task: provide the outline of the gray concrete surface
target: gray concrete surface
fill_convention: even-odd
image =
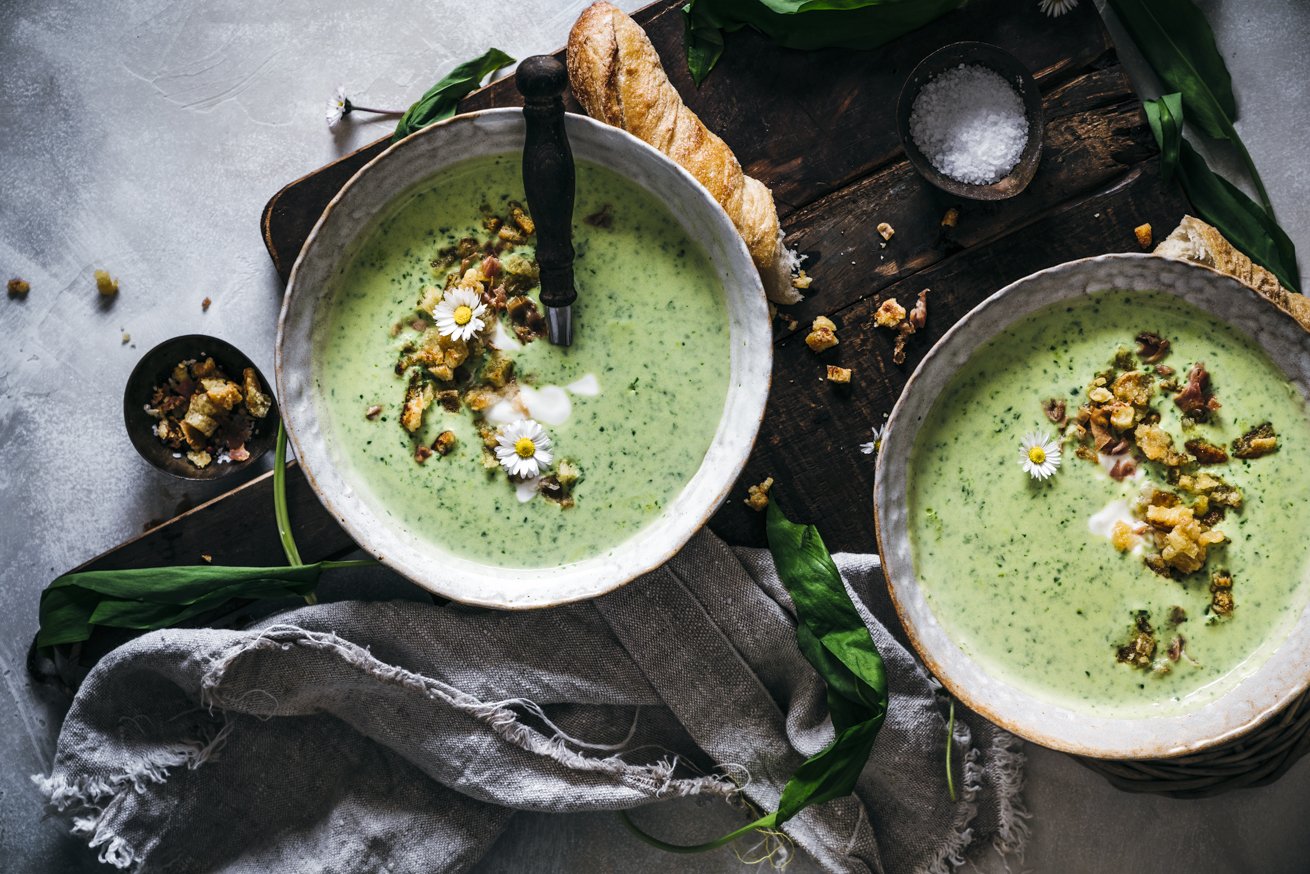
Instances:
[[[403,106],[453,63],[494,44],[519,57],[557,47],[585,0],[482,0],[472,3],[383,0],[362,4],[240,0],[0,0],[0,274],[25,276],[34,287],[27,301],[0,300],[0,757],[0,870],[70,872],[95,869],[89,853],[43,815],[27,775],[48,769],[63,705],[29,686],[23,665],[40,589],[53,576],[140,531],[145,524],[230,486],[195,487],[168,479],[140,462],[121,431],[120,388],[141,351],[169,336],[196,330],[228,338],[269,368],[280,288],[258,235],[257,214],[279,185],[385,132],[389,125],[357,119],[331,135],[323,124],[322,104],[339,82],[371,104]],[[1186,802],[1122,795],[1060,754],[1031,748],[1027,798],[1034,817],[1026,871],[1292,872],[1310,869],[1310,837],[1301,814],[1310,806],[1310,762],[1304,761],[1276,785],[1212,801]],[[1243,114],[1239,126],[1267,181],[1282,222],[1302,250],[1303,277],[1310,263],[1310,170],[1302,142],[1310,121],[1310,5],[1294,0],[1202,0],[1232,71]],[[729,853],[690,859],[665,857],[633,842],[610,816],[522,816],[480,871],[730,871],[744,869]],[[650,812],[651,822],[671,831],[717,813],[696,807]],[[120,298],[106,308],[97,302],[90,277],[96,267],[108,268],[123,283]],[[1001,870],[995,860],[983,860],[981,870]],[[801,859],[790,870],[813,870]]]

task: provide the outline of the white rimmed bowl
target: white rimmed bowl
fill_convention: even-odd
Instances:
[[[767,304],[759,276],[734,225],[716,201],[688,173],[653,148],[621,130],[578,115],[567,115],[566,127],[575,159],[596,163],[622,175],[654,196],[704,249],[724,289],[731,341],[729,387],[717,432],[696,474],[661,514],[631,538],[592,558],[558,567],[530,569],[504,568],[460,557],[390,519],[335,446],[329,418],[315,381],[314,348],[328,313],[328,297],[362,233],[398,199],[451,166],[478,156],[521,151],[524,133],[521,110],[495,109],[455,117],[402,140],[360,170],[331,202],[311,232],[293,268],[279,322],[276,351],[278,393],[288,433],[308,480],[325,507],[362,548],[427,590],[461,602],[507,609],[544,607],[593,597],[614,589],[669,560],[720,505],[746,462],[761,422],[769,387],[772,347]]]
[[[1261,665],[1221,696],[1177,715],[1129,718],[1100,716],[1051,703],[982,668],[951,639],[933,615],[918,584],[909,535],[907,491],[911,456],[918,430],[947,384],[978,348],[1011,325],[1048,306],[1098,291],[1121,289],[1157,290],[1178,297],[1234,327],[1266,352],[1302,396],[1310,402],[1310,333],[1264,298],[1231,277],[1204,267],[1149,255],[1119,253],[1074,261],[1032,274],[998,291],[954,325],[925,357],[908,382],[889,419],[878,457],[874,497],[879,547],[886,581],[901,621],[924,663],[958,699],[1005,729],[1044,746],[1087,757],[1110,759],[1154,759],[1178,756],[1223,744],[1248,732],[1286,706],[1310,684],[1310,606],[1302,613],[1288,636]]]

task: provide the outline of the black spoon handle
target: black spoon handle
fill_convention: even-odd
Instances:
[[[563,64],[552,56],[539,55],[527,58],[520,63],[516,75],[516,86],[525,99],[526,134],[523,155],[522,175],[530,213],[536,226],[536,257],[540,269],[541,301],[546,307],[567,307],[576,300],[573,270],[572,222],[575,192],[575,167],[566,132],[562,95],[567,83],[567,73]]]

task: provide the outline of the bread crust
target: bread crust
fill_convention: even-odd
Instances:
[[[583,11],[570,32],[567,47],[567,66],[573,94],[591,117],[623,129],[658,149],[693,175],[721,205],[742,237],[761,275],[771,301],[794,304],[802,298],[791,284],[791,258],[783,246],[776,206],[768,186],[744,173],[736,156],[724,141],[707,128],[684,103],[664,71],[658,55],[642,27],[608,2],[596,2]]]

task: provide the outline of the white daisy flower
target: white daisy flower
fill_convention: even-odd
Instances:
[[[869,442],[861,444],[859,448],[862,453],[866,455],[874,455],[880,450],[881,442],[885,426],[883,427],[872,427],[872,433],[873,439]]]
[[[526,479],[538,476],[553,460],[552,441],[540,424],[530,419],[520,419],[503,427],[497,434],[496,456],[511,477]]]
[[[351,112],[353,107],[350,101],[346,96],[344,85],[339,85],[334,96],[327,101],[325,116],[328,127],[332,128],[341,121],[343,117]]]
[[[1078,0],[1040,0],[1039,5],[1041,11],[1052,17],[1058,17],[1074,9],[1078,4]]]
[[[481,316],[487,310],[478,293],[472,289],[460,287],[447,292],[433,310],[437,328],[442,335],[458,340],[467,340],[479,332],[486,326]]]
[[[1061,451],[1059,443],[1046,434],[1036,432],[1032,432],[1024,436],[1021,445],[1020,463],[1024,470],[1034,478],[1040,481],[1052,476],[1059,468],[1061,461]]]

